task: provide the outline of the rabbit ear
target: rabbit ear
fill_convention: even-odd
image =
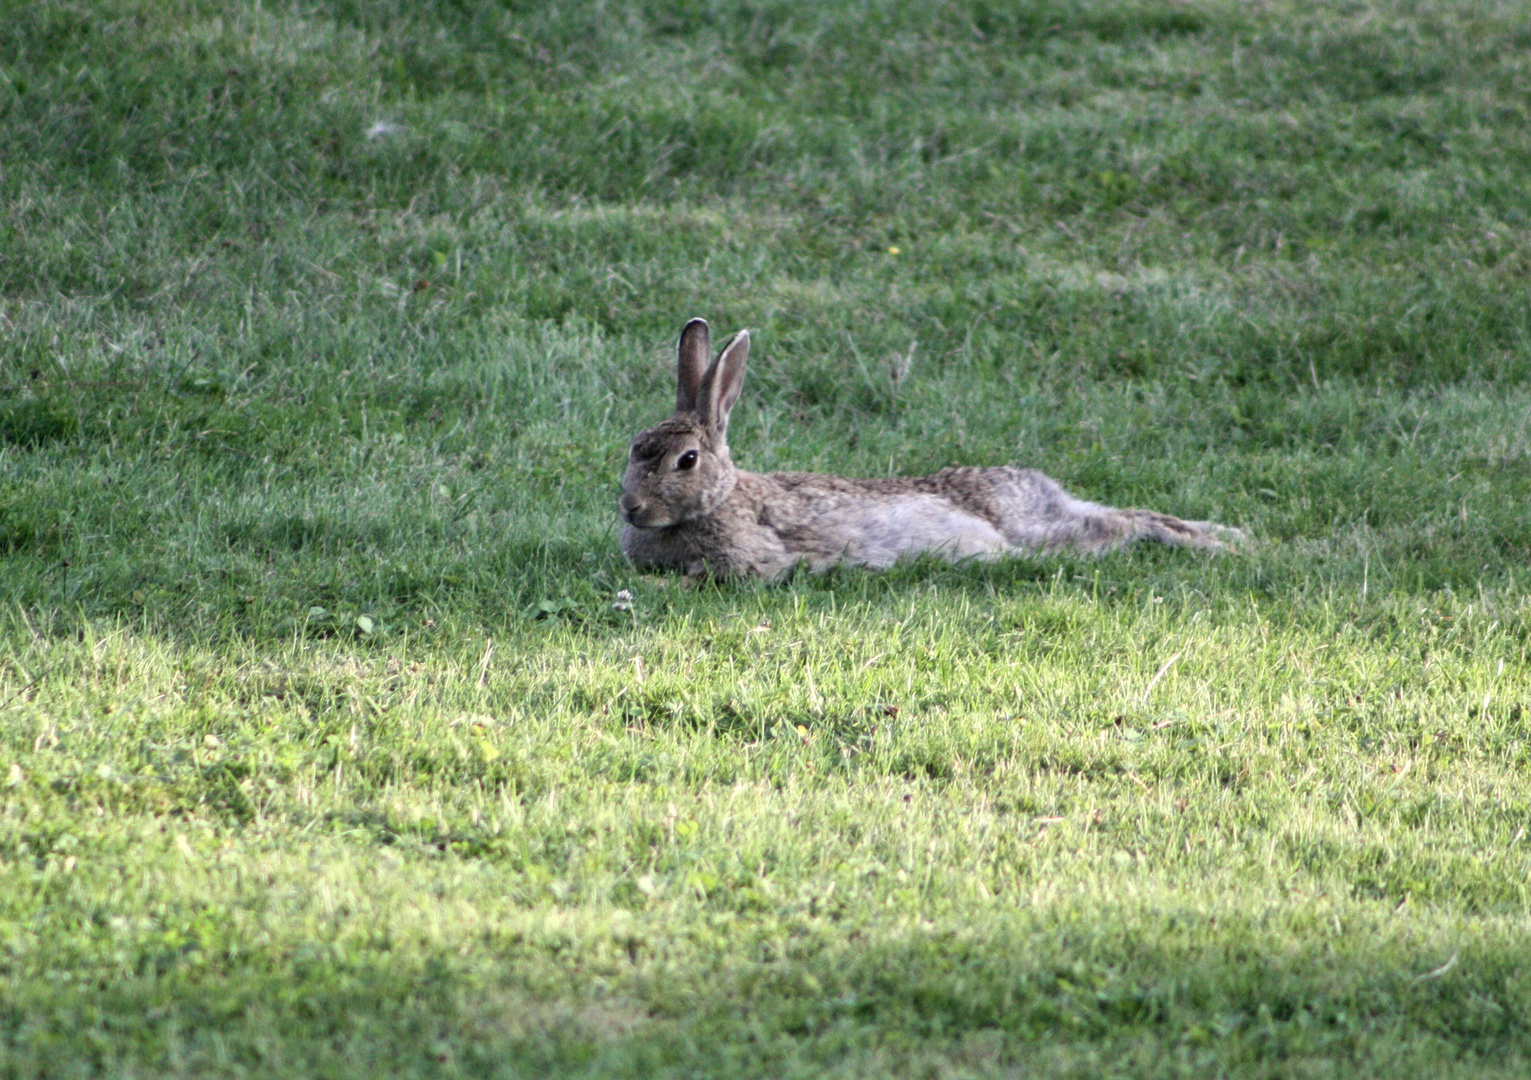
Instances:
[[[704,374],[707,370],[710,351],[710,336],[708,324],[704,319],[696,318],[688,322],[683,329],[678,346],[678,384],[676,406],[676,413],[695,412],[698,407],[698,396]]]
[[[699,392],[698,410],[704,422],[720,436],[726,432],[730,413],[741,393],[750,340],[748,330],[741,330],[732,337],[703,376]]]

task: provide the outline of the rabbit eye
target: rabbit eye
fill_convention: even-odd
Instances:
[[[676,465],[676,470],[688,470],[692,468],[696,465],[698,458],[698,452],[695,450],[688,450],[678,458]]]

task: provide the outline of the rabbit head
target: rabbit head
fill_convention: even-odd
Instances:
[[[706,515],[721,505],[734,488],[737,476],[725,441],[729,415],[741,392],[749,344],[747,329],[734,335],[709,364],[710,344],[708,324],[700,318],[691,320],[682,331],[678,349],[678,385],[675,414],[632,439],[619,505],[623,520],[639,529],[668,527]]]

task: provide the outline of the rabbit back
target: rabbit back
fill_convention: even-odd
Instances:
[[[763,476],[768,485],[758,519],[779,538],[787,552],[817,571],[838,563],[881,569],[903,558],[929,552],[954,561],[975,557],[993,557],[1010,545],[991,519],[924,486],[919,479],[858,479],[810,473],[774,473]]]

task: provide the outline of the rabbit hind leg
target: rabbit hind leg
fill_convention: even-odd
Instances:
[[[1145,539],[1177,546],[1222,547],[1217,535],[1218,527],[1199,522],[1188,522],[1169,515],[1145,510],[1113,508],[1073,497],[1054,480],[1035,470],[1001,467],[984,470],[992,488],[999,527],[1008,542],[1016,547],[1042,550],[1068,548],[1089,552],[1103,552]]]

